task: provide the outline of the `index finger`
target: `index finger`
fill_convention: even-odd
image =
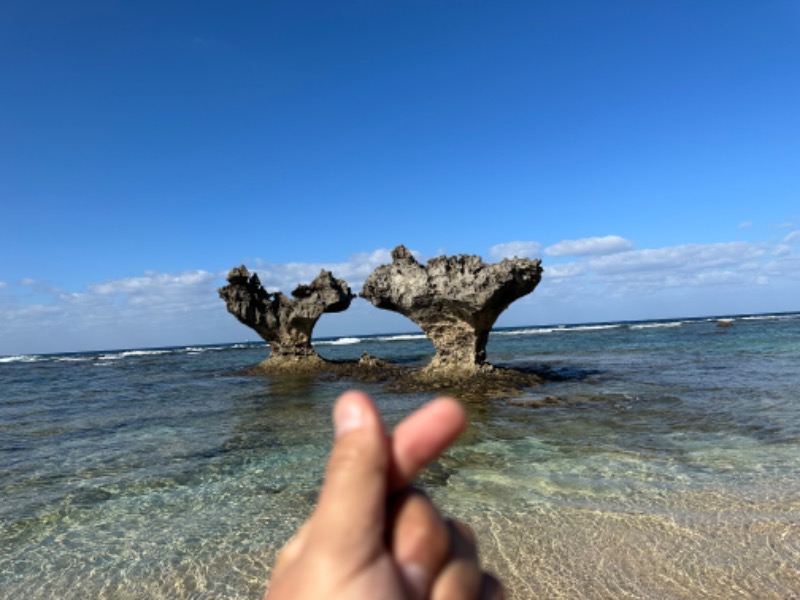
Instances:
[[[406,487],[419,471],[435,459],[456,440],[466,427],[467,419],[464,409],[457,400],[447,397],[441,397],[423,406],[401,422],[395,429],[391,441],[391,465],[389,481],[390,493]]]

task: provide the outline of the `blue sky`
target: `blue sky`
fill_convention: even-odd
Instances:
[[[794,1],[437,1],[149,2],[4,0],[0,13],[0,354],[12,354],[235,341],[254,337],[227,313],[215,293],[229,267],[245,263],[271,288],[289,291],[327,267],[355,288],[401,242],[425,259],[444,254],[478,254],[489,262],[511,255],[542,257],[545,275],[538,289],[506,311],[499,326],[800,310],[800,5]],[[359,300],[345,313],[322,316],[318,336],[414,330],[412,323]]]

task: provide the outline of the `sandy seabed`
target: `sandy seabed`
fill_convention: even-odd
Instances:
[[[447,513],[470,523],[476,532],[484,566],[498,576],[505,586],[507,600],[558,599],[718,599],[745,598],[786,600],[800,598],[800,490],[787,495],[787,490],[753,490],[753,495],[716,491],[694,491],[654,498],[642,511],[630,505],[618,509],[547,505],[511,512],[498,506],[447,504],[453,496],[435,499]],[[265,591],[270,568],[279,547],[278,539],[265,548],[243,539],[226,547],[206,547],[200,554],[179,556],[167,552],[163,561],[151,562],[147,569],[140,568],[132,555],[131,567],[113,571],[94,571],[84,555],[78,564],[63,563],[58,574],[50,570],[39,581],[24,580],[2,589],[0,598],[101,598],[105,599],[260,598]],[[287,520],[277,515],[261,526],[294,531],[302,519],[299,514]]]
[[[583,508],[545,508],[513,514],[494,512],[470,515],[470,520],[478,535],[484,564],[501,578],[506,588],[507,598],[521,600],[538,598],[581,599],[661,598],[680,599],[728,599],[732,598],[785,599],[800,598],[800,494],[756,505],[746,498],[701,493],[684,497],[685,511],[674,506],[667,512],[613,512]]]

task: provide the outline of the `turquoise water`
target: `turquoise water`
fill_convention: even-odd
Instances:
[[[474,524],[485,560],[504,581],[512,598],[793,598],[800,583],[800,314],[735,318],[731,327],[719,327],[717,319],[498,330],[490,338],[488,352],[491,362],[542,369],[552,381],[514,397],[469,402],[470,427],[461,441],[424,475],[421,483],[447,512]],[[331,434],[329,415],[333,400],[352,383],[243,376],[240,370],[265,358],[267,350],[262,344],[234,345],[0,358],[0,598],[260,598],[275,553],[314,505]],[[433,347],[420,335],[320,340],[316,349],[326,358],[357,358],[364,351],[384,359],[413,364],[429,361]],[[398,394],[367,386],[391,424],[430,398],[423,394]]]

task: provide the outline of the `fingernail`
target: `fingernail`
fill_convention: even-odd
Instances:
[[[400,564],[400,569],[404,579],[416,598],[426,598],[429,590],[430,580],[426,571],[418,563],[410,563],[406,564]]]
[[[335,434],[337,437],[343,434],[361,427],[363,423],[363,411],[361,406],[355,402],[340,402],[336,407],[334,413],[334,420]]]

